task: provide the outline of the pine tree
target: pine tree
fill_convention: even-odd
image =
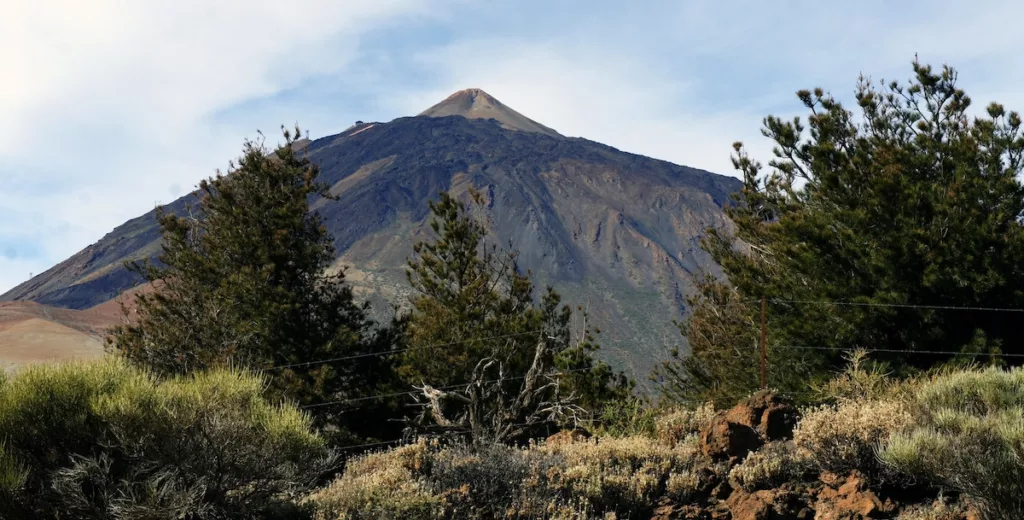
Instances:
[[[872,356],[909,368],[927,367],[951,357],[913,352],[960,351],[970,354],[1024,353],[1014,313],[936,307],[1024,308],[1024,273],[1020,261],[1024,246],[1024,186],[1019,182],[1024,148],[1020,116],[993,102],[980,118],[967,115],[972,101],[957,85],[957,72],[948,66],[938,71],[914,61],[914,77],[907,85],[860,80],[856,93],[859,117],[821,89],[799,91],[797,96],[810,112],[805,124],[799,117],[790,122],[769,115],[762,132],[777,144],[769,173],[737,143],[734,164],[743,174],[744,186],[727,213],[735,224],[734,232],[712,231],[705,244],[742,301],[768,300],[769,360],[775,360],[788,345],[833,350],[803,350],[827,366],[839,360],[840,351],[856,348],[892,350]],[[759,321],[760,305],[742,307],[743,323]],[[699,298],[692,316],[708,315],[701,305],[716,305],[713,298]],[[807,376],[796,372],[778,375],[782,384],[795,383]],[[727,340],[719,347],[750,349],[748,332],[737,345]]]
[[[186,215],[176,215],[157,208],[157,218],[163,233],[163,248],[156,262],[135,262],[129,266],[156,289],[137,297],[137,316],[111,332],[108,343],[130,361],[166,376],[228,365],[266,370],[273,388],[281,395],[305,406],[364,394],[388,382],[387,361],[378,355],[328,363],[320,360],[385,351],[391,347],[391,329],[376,330],[366,314],[367,307],[356,302],[342,271],[327,272],[335,257],[331,236],[309,204],[314,197],[330,197],[326,186],[318,179],[319,171],[298,147],[299,129],[283,131],[285,142],[271,154],[261,141],[245,141],[243,155],[227,174],[218,173],[198,185],[198,206],[190,206]],[[331,422],[342,407],[317,407],[320,422]]]
[[[485,245],[487,231],[482,221],[471,214],[472,207],[446,193],[430,205],[433,215],[430,225],[437,238],[415,244],[413,257],[408,260],[408,278],[416,294],[411,300],[412,310],[408,318],[408,350],[399,366],[399,374],[411,385],[430,385],[435,388],[459,386],[470,381],[483,360],[498,360],[493,369],[503,371],[500,377],[508,379],[505,391],[510,395],[517,395],[527,373],[535,364],[537,345],[542,344],[546,376],[558,381],[558,391],[564,396],[572,395],[576,405],[592,410],[605,400],[625,396],[632,386],[623,375],[614,373],[608,365],[593,358],[592,353],[599,348],[586,324],[573,334],[573,312],[549,286],[538,303],[534,298],[535,287],[527,274],[520,273],[514,251],[499,251],[495,245]],[[471,192],[474,201],[479,207],[480,193]]]

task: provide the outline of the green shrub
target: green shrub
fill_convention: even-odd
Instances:
[[[908,389],[913,388],[913,381],[894,378],[885,363],[877,362],[868,358],[869,351],[859,349],[845,355],[847,363],[845,368],[834,377],[823,383],[810,385],[819,402],[833,403],[855,400],[881,400],[905,396]]]
[[[895,469],[934,484],[960,491],[974,498],[990,518],[1017,519],[1024,517],[1024,369],[1005,370],[993,369],[944,374],[922,384],[916,393],[919,414],[918,425],[910,431],[894,436],[881,452],[882,460]]]
[[[309,419],[293,407],[271,405],[263,396],[265,384],[261,378],[244,372],[218,371],[160,381],[119,361],[107,360],[91,363],[27,367],[0,387],[0,438],[6,439],[0,470],[3,482],[17,483],[19,474],[24,477],[1,513],[36,517],[117,518],[250,517],[307,491],[337,461],[310,427]]]
[[[804,411],[802,418],[794,431],[794,442],[799,448],[808,452],[813,462],[821,469],[840,474],[846,474],[853,470],[859,470],[869,475],[882,477],[886,470],[879,462],[876,455],[878,447],[893,435],[911,426],[913,422],[913,417],[907,404],[901,400],[844,400],[834,406],[826,405]]]
[[[11,455],[4,444],[0,444],[0,499],[12,502],[28,480],[28,470],[16,459]]]
[[[640,435],[651,436],[655,434],[655,424],[658,413],[647,400],[633,396],[621,399],[615,399],[608,402],[599,410],[593,424],[588,429],[593,433],[597,435],[615,437],[623,437]]]

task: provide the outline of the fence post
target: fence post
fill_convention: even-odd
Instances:
[[[760,384],[762,390],[767,390],[766,355],[766,297],[762,297],[761,322],[760,349]]]

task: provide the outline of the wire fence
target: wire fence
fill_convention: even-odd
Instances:
[[[842,306],[865,307],[898,308],[923,309],[930,310],[949,310],[983,312],[1001,312],[1024,313],[1024,308],[995,307],[919,304],[905,304],[873,302],[832,301],[826,300],[797,300],[775,299],[767,299],[769,303],[796,304],[805,304],[823,306]]]
[[[423,393],[417,389],[412,391],[380,394],[369,396],[331,401],[301,406],[300,409],[307,409],[333,405],[346,404],[395,397],[419,395]],[[526,379],[529,376],[516,376],[504,378],[480,381],[479,384],[489,384],[522,380]],[[434,388],[443,391],[454,390],[467,387],[478,382],[471,381],[462,383],[449,385]],[[593,370],[593,366],[575,369],[567,370],[551,374],[555,376],[584,372]]]
[[[539,334],[543,332],[542,330],[529,331],[462,340],[458,341],[396,349],[379,352],[358,354],[339,357],[328,358],[304,362],[279,365],[268,367],[262,370],[269,371],[308,366],[373,357],[383,357],[413,351],[450,347],[459,345],[489,341],[529,335]]]
[[[766,298],[758,300],[740,300],[746,303],[876,308],[914,309],[929,310],[982,312],[1024,313],[1024,308],[935,304],[906,304],[894,303]],[[384,357],[413,351],[450,348],[461,345],[542,334],[544,330],[533,330],[522,332],[498,335],[370,353],[357,354],[296,363],[278,365],[264,369],[268,371],[287,369],[375,357]],[[778,344],[764,346],[767,352],[782,349],[814,351],[882,353],[912,355],[980,356],[1014,359],[1024,358],[1024,353],[968,352],[949,350],[923,350],[880,348],[854,348],[817,345],[796,345]],[[421,390],[386,393],[330,401],[301,406],[302,409],[357,403],[397,397],[421,395]],[[409,436],[397,439],[341,446],[337,449],[346,450],[387,446],[409,441]],[[489,384],[526,379],[526,375],[476,382],[478,384]],[[475,382],[465,382],[436,388],[437,390],[446,391],[467,387]],[[593,366],[585,368],[563,371],[554,375],[562,375],[593,370]],[[783,392],[787,395],[794,396],[816,395],[813,391]],[[738,394],[734,396],[718,396],[719,399],[742,399],[750,394]],[[735,349],[724,349],[720,352],[732,352],[737,354],[737,358],[742,358],[742,351]],[[456,435],[472,433],[468,430],[454,430],[446,433]]]

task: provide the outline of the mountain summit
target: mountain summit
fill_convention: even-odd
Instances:
[[[439,103],[420,113],[419,116],[432,117],[460,116],[469,119],[493,119],[499,122],[506,129],[540,133],[556,137],[562,136],[554,130],[534,121],[505,105],[498,100],[481,89],[475,88],[470,88],[458,91]]]

